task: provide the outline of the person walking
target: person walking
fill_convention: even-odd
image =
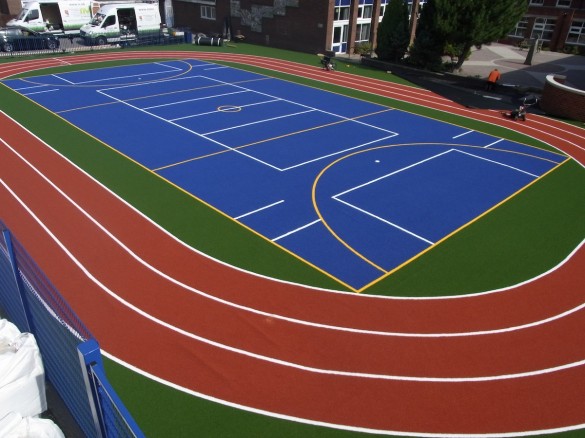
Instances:
[[[497,82],[500,80],[501,76],[500,71],[496,68],[495,68],[489,73],[486,85],[486,90],[489,91],[493,91]]]

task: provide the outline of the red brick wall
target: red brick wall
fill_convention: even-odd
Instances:
[[[230,1],[216,2],[216,21],[200,19],[200,5],[191,3],[173,0],[175,27],[188,27],[195,33],[201,32],[210,35],[223,33],[223,28],[226,17],[230,17],[234,33],[239,30],[246,38],[246,42],[291,50],[312,53],[322,53],[331,42],[331,29],[334,0],[298,0],[298,7],[290,6],[286,8],[284,15],[274,15],[270,17],[263,17],[259,22],[259,29],[253,29],[243,18],[230,16]],[[240,0],[240,9],[247,14],[254,8],[274,6],[275,0]]]
[[[562,85],[564,78],[558,76],[556,80],[550,74],[547,78],[540,103],[541,109],[551,115],[570,119],[585,122],[585,91],[571,88]]]

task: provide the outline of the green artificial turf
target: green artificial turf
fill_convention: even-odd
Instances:
[[[386,436],[392,438],[399,438],[399,435],[373,435],[368,433],[330,428],[324,426],[307,424],[247,411],[185,393],[158,382],[153,381],[122,366],[113,361],[104,358],[104,364],[109,380],[147,437],[164,437],[183,438],[200,437],[251,438],[268,437],[291,438],[347,438],[373,436]],[[584,430],[544,435],[538,437],[563,438],[583,438]]]
[[[507,202],[368,289],[365,293],[407,296],[428,296],[470,293],[507,286],[537,275],[559,263],[585,236],[585,168],[570,160]],[[344,289],[339,283],[175,187],[54,115],[4,87],[0,87],[0,107],[59,151],[180,239],[206,253],[232,264],[270,276],[323,287]],[[109,379],[147,436],[298,437],[347,437],[364,434],[298,423],[248,412],[181,392],[141,376],[114,362],[104,359]],[[540,141],[504,128],[396,100],[239,64],[225,63],[240,68],[374,102],[534,146],[551,149]],[[245,44],[232,47],[168,46],[165,50],[212,51],[260,55],[318,66],[317,56]],[[373,78],[406,83],[396,76],[357,65],[338,63],[340,70]],[[95,63],[35,71],[21,76],[30,76],[96,67]],[[582,431],[546,435],[561,438],[583,437]],[[141,60],[106,62],[99,66],[137,64]],[[144,62],[148,61],[148,47]]]

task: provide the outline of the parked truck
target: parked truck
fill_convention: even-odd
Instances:
[[[78,34],[81,27],[90,22],[94,14],[98,11],[100,7],[106,4],[129,2],[130,0],[24,0],[22,3],[22,9],[18,15],[6,24],[10,27],[21,26],[39,32],[50,32],[56,34]]]
[[[146,3],[125,3],[121,4],[108,4],[101,7],[94,16],[91,22],[81,27],[80,31],[80,35],[84,40],[86,44],[92,44],[101,45],[105,44],[118,43],[122,45],[129,44],[144,39],[162,35],[161,15],[159,11],[158,4]]]

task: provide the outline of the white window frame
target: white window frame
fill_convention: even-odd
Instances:
[[[203,5],[200,6],[200,10],[201,18],[204,19],[211,20],[215,20],[216,18],[216,10],[215,6]]]
[[[530,6],[543,6],[544,4],[544,0],[530,0],[529,5]]]
[[[537,17],[533,26],[531,34],[531,38],[538,38],[544,41],[549,41],[553,34],[556,24],[556,19],[552,18],[542,17]]]
[[[515,27],[508,35],[511,36],[516,37],[520,37],[524,38],[526,34],[526,31],[528,27],[528,17],[525,16],[518,21]]]
[[[574,20],[571,25],[571,26],[567,35],[566,42],[567,44],[576,45],[585,45],[585,19],[581,20]]]
[[[571,6],[572,0],[557,0],[556,6],[558,7],[565,8],[570,8]]]

